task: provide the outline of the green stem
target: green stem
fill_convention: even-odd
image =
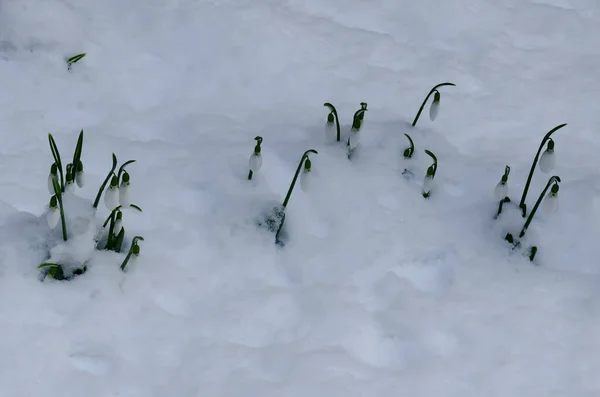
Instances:
[[[455,86],[455,84],[448,82],[444,83],[439,84],[432,88],[428,95],[426,97],[418,111],[418,112],[415,118],[412,123],[413,128],[415,126],[429,98],[437,89],[438,88],[444,86]]]
[[[48,134],[48,135],[51,151],[59,172],[60,176],[60,186],[61,192],[63,192],[65,187],[64,180],[64,176],[63,171],[62,164],[58,148],[54,139],[51,133]]]
[[[405,156],[407,158],[411,158],[414,153],[415,146],[413,141],[409,135],[405,133],[404,135],[407,137],[410,143],[410,147],[408,149],[408,153],[404,152],[406,153]]]
[[[113,175],[115,170],[117,166],[117,158],[115,154],[113,152],[112,157],[112,166],[111,170],[108,174],[101,186],[98,192],[93,205],[93,208],[97,208],[98,205],[102,194],[107,184],[110,180]]]
[[[83,142],[84,133],[83,129],[82,129],[79,135],[78,139],[74,153],[73,159],[73,163],[72,164],[74,169],[73,173],[73,177],[74,176],[78,166],[81,159],[82,148]]]
[[[287,205],[290,199],[292,192],[294,188],[302,166],[306,158],[307,159],[308,158],[308,154],[311,153],[318,154],[317,150],[311,149],[310,149],[303,154],[299,163],[295,174],[289,188],[286,196],[283,203],[283,205],[284,209]]]
[[[125,171],[125,167],[130,164],[136,162],[136,160],[128,160],[130,161],[126,161],[124,164],[123,163],[119,169],[117,176],[120,182],[121,179],[121,176],[124,171]]]
[[[60,213],[61,219],[61,223],[63,238],[65,242],[68,240],[67,229],[65,217],[64,208],[62,198],[62,193],[56,176],[53,176],[52,181],[54,190],[59,206]]]
[[[333,114],[335,119],[336,125],[337,134],[336,137],[337,142],[340,142],[341,138],[341,131],[339,119],[336,109],[331,103],[325,103],[324,106],[328,107]]]
[[[250,170],[249,169],[248,180],[251,180],[253,176],[253,172],[254,171]]]
[[[525,217],[526,215],[526,207],[525,202],[535,168],[539,159],[540,154],[545,144],[550,138],[553,133],[567,125],[568,124],[564,123],[555,127],[551,130],[545,135],[535,156],[525,185],[519,205],[522,211],[522,216]]]
[[[519,235],[521,239],[525,234],[539,206],[544,198],[547,191],[554,183],[560,183],[561,179],[557,176],[552,176],[549,180],[546,186],[540,195],[532,210],[525,223]]]

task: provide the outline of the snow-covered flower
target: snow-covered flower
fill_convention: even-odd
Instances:
[[[350,135],[348,139],[348,147],[350,150],[354,150],[358,145],[360,140],[360,130],[356,129],[353,128]]]
[[[85,180],[84,176],[83,165],[81,161],[80,161],[77,168],[75,175],[75,180],[79,188],[83,188],[84,186]]]
[[[429,113],[431,121],[434,121],[438,115],[440,104],[441,95],[437,90],[434,95],[434,99],[430,107],[430,111]]]
[[[508,188],[507,183],[506,183],[501,180],[496,186],[496,187],[494,191],[494,197],[496,201],[500,201],[507,197],[508,195]]]
[[[46,215],[46,220],[50,228],[53,229],[57,226],[60,219],[60,212],[58,207],[58,203],[57,199],[55,195],[53,195],[50,200],[48,211]]]
[[[422,193],[424,197],[428,197],[434,185],[434,179],[432,175],[427,174],[424,179],[422,191]]]
[[[559,202],[558,201],[558,193],[559,187],[557,183],[551,187],[551,192],[547,194],[543,201],[542,205],[544,213],[548,215],[555,213],[558,209]]]
[[[300,185],[302,190],[306,192],[310,190],[311,182],[311,162],[309,158],[306,158],[305,162],[304,163],[304,168],[300,176]]]
[[[547,148],[542,155],[539,161],[540,170],[544,173],[550,173],[554,168],[556,163],[556,159],[554,151],[554,142],[551,138],[548,142]]]
[[[334,122],[335,120],[333,113],[329,113],[327,117],[327,121],[325,125],[325,134],[327,139],[331,141],[337,140],[336,139],[336,127]]]
[[[104,202],[106,207],[111,211],[118,206],[119,196],[118,178],[113,175],[109,188],[105,190],[104,195]]]
[[[257,152],[253,152],[249,159],[249,167],[250,171],[255,172],[256,172],[261,169],[262,165],[262,156],[260,152],[260,150],[257,154]]]
[[[116,220],[114,224],[113,230],[113,234],[116,236],[119,234],[122,228],[122,218],[123,216],[121,211],[118,211],[116,215]]]
[[[130,194],[130,177],[128,173],[124,171],[121,184],[119,188],[119,201],[122,207],[129,207],[131,203]]]

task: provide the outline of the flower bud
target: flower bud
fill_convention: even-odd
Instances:
[[[540,169],[543,173],[547,173],[551,172],[554,168],[556,163],[556,158],[554,152],[554,143],[551,139],[548,143],[547,148],[542,155],[539,161],[539,165]]]
[[[250,156],[249,161],[249,169],[253,172],[257,172],[262,166],[262,156],[259,152],[258,154],[255,152]]]
[[[304,163],[304,168],[300,176],[300,185],[302,190],[306,192],[309,191],[311,184],[311,161],[307,157]]]
[[[506,183],[501,180],[496,186],[496,187],[494,191],[494,196],[495,200],[499,202],[508,196],[508,188],[507,183]]]
[[[113,176],[109,187],[104,193],[104,201],[105,205],[109,211],[111,211],[118,206],[119,195],[118,180],[117,176]]]
[[[46,220],[48,224],[48,226],[52,229],[56,228],[60,219],[60,213],[56,196],[55,195],[51,197],[47,214],[46,215]]]
[[[429,113],[431,121],[434,121],[437,117],[439,110],[441,96],[439,92],[437,90],[434,95],[434,99],[430,107],[430,111]]]

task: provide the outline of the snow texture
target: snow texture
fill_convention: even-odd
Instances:
[[[68,0],[5,0],[0,3],[0,135],[0,331],[0,382],[3,396],[236,397],[376,396],[445,397],[590,397],[600,395],[600,180],[598,168],[599,135],[600,9],[597,0],[316,1]],[[145,211],[123,213],[127,237],[144,236],[140,257],[121,273],[124,254],[94,250],[94,233],[109,213],[102,203],[95,215],[88,207],[110,168],[112,151],[122,162],[131,158],[131,200]],[[534,263],[502,239],[508,231],[516,235],[524,222],[515,207],[543,135],[559,123],[569,123],[553,136],[557,161],[552,174],[535,173],[527,201],[530,210],[551,175],[561,176],[560,209],[550,217],[539,211],[528,230],[525,243],[540,247]],[[47,178],[52,160],[46,134],[52,132],[64,157],[71,155],[81,128],[86,132],[82,155],[87,183],[65,202],[76,237],[62,245],[59,226],[50,232],[44,215],[49,201]],[[286,209],[286,246],[275,246],[273,234],[256,226],[258,215],[282,203],[302,153],[313,148],[310,191],[296,188]],[[37,266],[50,256],[66,255],[74,261],[88,261],[88,272],[70,281],[40,280]],[[409,126],[424,97],[435,84],[449,81],[457,87],[443,87],[439,116],[431,123],[427,106],[415,128]],[[345,146],[354,113],[363,101],[368,103],[359,144],[349,162]],[[494,191],[506,165],[510,165],[509,192],[512,201],[497,221]],[[335,104],[342,122],[342,142],[337,144],[325,130],[326,102]],[[431,161],[425,149],[437,154],[439,164],[430,198],[421,197],[422,180]],[[248,181],[248,160],[258,136],[262,136],[262,168]],[[401,156],[408,145],[405,132],[416,142],[412,160]],[[82,52],[88,55],[67,71],[65,59]]]

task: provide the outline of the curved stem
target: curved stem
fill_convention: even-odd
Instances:
[[[409,135],[405,133],[404,135],[407,137],[410,143],[409,154],[407,157],[410,158],[414,153],[414,149],[415,149],[413,140],[412,139]]]
[[[357,110],[354,115],[353,118],[352,128],[356,130],[360,129],[362,125],[362,117],[364,117],[364,112],[368,110],[366,109],[362,109]]]
[[[539,159],[540,154],[545,144],[550,138],[553,133],[567,125],[566,123],[558,125],[551,130],[545,135],[535,156],[525,185],[519,205],[522,211],[522,216],[525,217],[526,215],[526,209],[525,202],[535,168]]]
[[[128,253],[125,259],[120,268],[123,272],[133,253],[133,248],[136,244],[138,239],[139,240],[142,241],[144,240],[143,237],[139,236],[135,236],[132,241],[132,243]]]
[[[294,188],[302,166],[306,158],[307,159],[308,158],[308,154],[311,153],[318,154],[318,153],[315,149],[310,149],[303,154],[299,163],[295,174],[289,188],[283,203],[283,205],[284,209],[287,205],[290,199],[292,192]]]
[[[455,84],[448,82],[444,83],[442,83],[435,86],[434,86],[426,97],[418,111],[418,112],[413,121],[412,124],[413,128],[415,126],[429,98],[437,89],[438,88],[444,86],[456,86]]]
[[[336,109],[331,103],[325,103],[324,106],[328,107],[334,116],[336,123],[336,128],[337,132],[336,139],[338,142],[341,140],[340,132],[341,132],[340,126],[339,119]]]
[[[128,160],[130,161],[126,161],[124,164],[123,163],[119,169],[117,176],[119,179],[120,182],[122,174],[125,170],[125,167],[130,164],[136,162],[136,160]]]
[[[433,173],[432,178],[434,178],[437,171],[438,162],[437,158],[431,151],[427,150],[425,150],[425,153],[432,157],[433,161],[434,161],[433,165],[434,169]]]
[[[521,239],[525,234],[539,206],[544,198],[547,191],[553,184],[562,182],[558,176],[552,176],[549,180],[546,186],[540,195],[532,210],[525,223],[519,235]]]
[[[97,208],[100,198],[107,184],[113,175],[117,165],[117,158],[115,154],[113,152],[112,157],[112,162],[113,162],[111,170],[108,174],[101,186],[98,192],[93,205],[93,208]]]
[[[48,134],[48,135],[51,151],[59,172],[60,176],[60,184],[61,192],[64,191],[64,176],[63,171],[62,164],[58,148],[54,139],[51,133]]]

